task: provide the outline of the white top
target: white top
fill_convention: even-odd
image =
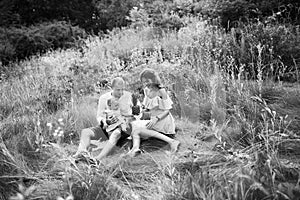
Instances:
[[[148,98],[150,97],[145,96],[143,103],[144,107],[150,110],[155,109],[165,110],[169,110],[172,109],[172,105],[173,103],[169,96],[165,99],[160,98],[162,97],[156,96],[152,98]]]

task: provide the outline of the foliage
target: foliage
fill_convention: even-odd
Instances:
[[[0,52],[1,58],[1,62],[5,64],[13,60],[17,60],[27,58],[38,53],[43,53],[50,49],[65,48],[69,48],[75,46],[77,40],[86,36],[85,31],[77,27],[72,26],[65,22],[56,22],[52,23],[43,23],[38,25],[27,27],[24,26],[12,28],[0,28],[0,37],[1,47]]]
[[[277,12],[282,21],[289,22],[295,24],[299,24],[299,13],[298,9],[299,7],[299,3],[293,0],[287,1],[261,1],[241,0],[237,0],[231,1],[225,0],[219,1],[213,0],[211,1],[203,0],[194,3],[193,8],[193,12],[209,18],[219,18],[222,26],[225,28],[235,27],[236,22],[241,21],[246,22],[258,19],[263,19],[273,15]]]
[[[114,0],[110,1],[104,0],[97,0],[96,2],[96,6],[98,10],[98,16],[97,16],[99,20],[100,30],[104,31],[108,30],[112,30],[113,28],[126,26],[130,23],[129,22],[126,18],[129,14],[129,12],[133,7],[137,5],[138,1],[134,0],[126,0],[122,1]]]
[[[261,22],[244,26],[240,28],[232,29],[228,47],[228,49],[223,52],[228,52],[230,57],[234,58],[238,65],[243,66],[247,78],[253,78],[257,77],[259,68],[262,68],[263,77],[274,77],[275,79],[279,79],[291,81],[296,81],[298,77],[298,62],[300,55],[298,50],[300,46],[299,39],[299,31],[290,25],[286,25],[269,23],[265,24]]]
[[[282,144],[286,141],[297,141],[299,137],[299,90],[297,86],[271,82],[268,78],[276,79],[277,74],[264,67],[268,63],[276,69],[281,69],[282,64],[269,50],[275,43],[270,43],[275,37],[279,46],[284,37],[296,46],[297,34],[288,26],[283,26],[287,33],[281,39],[279,26],[256,24],[227,32],[197,18],[189,18],[186,26],[176,31],[167,31],[157,36],[155,27],[144,25],[138,29],[125,28],[111,30],[105,38],[89,37],[80,48],[61,49],[43,54],[15,64],[22,73],[20,77],[10,77],[0,83],[0,123],[1,145],[0,158],[5,164],[8,160],[13,165],[0,165],[11,167],[17,166],[16,174],[22,176],[27,188],[17,189],[17,183],[23,181],[8,171],[0,171],[12,184],[8,185],[0,180],[0,189],[9,187],[4,195],[11,196],[12,192],[24,198],[61,199],[69,198],[82,199],[201,199],[252,199],[256,196],[273,199],[284,197],[293,198],[299,193],[299,178],[297,166],[287,167],[283,164],[281,156],[299,154],[298,149],[283,149]],[[80,131],[84,128],[96,125],[95,114],[98,95],[107,90],[107,81],[116,76],[122,76],[127,81],[130,91],[139,87],[138,75],[146,66],[158,71],[165,85],[174,95],[179,105],[178,116],[188,119],[175,120],[179,126],[178,136],[184,143],[184,148],[180,154],[172,155],[162,153],[160,159],[154,159],[155,153],[130,159],[122,158],[114,159],[108,158],[108,162],[96,166],[77,163],[70,157],[76,150]],[[203,142],[203,136],[213,137],[216,145]],[[12,155],[13,161],[2,153],[5,145]],[[253,68],[254,81],[247,80]],[[236,31],[241,31],[242,39],[237,39]],[[246,43],[251,51],[241,50]],[[256,61],[248,65],[243,59]],[[195,148],[202,145],[200,149]]]
[[[114,27],[126,26],[128,23],[125,18],[128,14],[130,9],[136,4],[136,0],[128,0],[120,2],[118,1],[112,1],[100,0],[94,1],[90,0],[86,1],[71,0],[73,1],[65,0],[62,1],[52,0],[37,1],[39,0],[27,1],[14,0],[12,1],[8,1],[0,2],[6,7],[3,7],[3,19],[10,14],[9,18],[20,25],[28,26],[38,24],[43,22],[58,21],[67,21],[74,26],[78,26],[88,32],[97,34],[102,31],[105,31]],[[10,26],[10,24],[7,20],[2,22],[4,26]]]

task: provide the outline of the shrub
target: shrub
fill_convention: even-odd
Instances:
[[[245,73],[247,78],[257,78],[259,68],[261,68],[263,77],[271,77],[277,79],[279,78],[288,81],[297,81],[299,68],[298,64],[300,57],[299,49],[300,47],[300,32],[291,25],[274,24],[258,22],[249,24],[236,29],[231,29],[231,35],[227,35],[228,46],[227,49],[223,48],[224,53],[229,53],[229,57],[233,58],[238,66],[244,66]]]
[[[36,25],[28,27],[23,26],[17,27],[4,28],[0,28],[0,41],[1,45],[0,54],[0,59],[3,64],[6,64],[11,61],[23,59],[38,53],[43,53],[50,49],[67,48],[75,46],[77,39],[87,36],[84,30],[76,26],[72,26],[72,25],[62,21],[57,22],[51,22],[43,23]]]

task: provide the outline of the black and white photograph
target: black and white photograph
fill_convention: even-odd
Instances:
[[[300,200],[300,0],[0,0],[0,200]]]

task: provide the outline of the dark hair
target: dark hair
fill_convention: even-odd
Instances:
[[[160,77],[159,76],[156,72],[156,71],[152,69],[147,68],[143,70],[140,75],[140,80],[142,81],[143,78],[150,79],[152,80],[152,84],[150,84],[150,87],[162,88],[161,83]]]

